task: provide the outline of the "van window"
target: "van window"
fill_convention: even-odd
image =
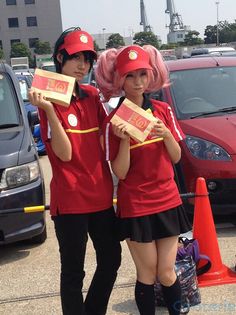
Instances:
[[[18,104],[17,104],[15,95],[13,95],[13,91],[10,80],[8,78],[5,74],[0,74],[0,128],[19,126],[20,122],[19,119]]]

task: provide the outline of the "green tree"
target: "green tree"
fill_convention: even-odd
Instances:
[[[202,44],[205,42],[200,38],[199,37],[200,33],[198,31],[194,30],[193,31],[189,31],[185,36],[184,43],[184,45],[192,46]]]
[[[226,43],[236,41],[236,23],[229,23],[226,21],[222,21],[224,22],[220,22],[219,29],[219,39],[221,43]]]
[[[3,60],[4,58],[4,54],[3,49],[0,48],[0,60]]]
[[[216,43],[216,26],[207,25],[204,32],[204,37],[205,35],[204,40],[205,44]]]
[[[37,42],[36,40],[34,52],[36,54],[42,55],[40,54],[51,54],[52,52],[52,50],[50,46],[50,43],[46,41],[45,42],[41,41],[38,40]]]
[[[16,57],[28,57],[29,59],[29,64],[31,68],[34,64],[34,62],[31,56],[31,52],[29,48],[28,48],[26,44],[22,43],[14,43],[13,45],[12,43],[10,55],[11,58]]]
[[[125,45],[125,43],[123,38],[119,33],[115,33],[111,35],[110,35],[106,44],[106,48],[118,48]]]
[[[11,58],[16,57],[26,57],[26,56],[30,58],[31,58],[31,53],[30,49],[25,45],[27,44],[21,43],[14,43],[13,45],[12,43],[10,55]]]
[[[230,23],[226,21],[220,21],[218,25],[219,41],[219,43],[225,43],[232,42],[236,41],[236,22],[232,23]],[[204,40],[206,44],[215,43],[216,43],[217,39],[217,25],[211,26],[212,25],[208,25],[205,29],[204,36],[205,36]]]
[[[142,46],[145,45],[149,44],[152,45],[158,49],[159,48],[159,44],[157,36],[152,32],[140,32],[135,34],[133,40],[134,40],[134,44]]]

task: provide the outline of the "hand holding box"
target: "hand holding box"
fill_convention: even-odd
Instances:
[[[39,69],[36,69],[35,72],[31,88],[33,90],[43,94],[46,98],[48,100],[57,104],[68,107],[70,104],[73,91],[75,82],[75,78],[57,73],[52,72]]]
[[[153,115],[147,112],[126,98],[120,106],[111,120],[111,124],[117,125],[122,122],[127,126],[127,133],[135,140],[142,143],[146,139],[153,128],[156,121],[158,120]]]

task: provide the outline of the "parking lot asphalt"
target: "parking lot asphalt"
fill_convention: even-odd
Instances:
[[[45,243],[39,246],[33,246],[26,243],[21,243],[0,247],[0,315],[62,315],[61,311],[59,291],[59,282],[60,268],[58,248],[53,226],[49,213],[47,211],[47,223],[48,237]],[[107,315],[120,315],[124,314],[133,315],[138,315],[133,293],[136,275],[134,266],[125,242],[122,242],[122,264],[119,270],[118,276],[110,300],[108,308]],[[223,314],[230,315],[236,314],[236,284],[230,284],[204,287],[200,289],[202,303],[198,306],[192,307],[189,313],[191,315],[201,315],[210,314],[219,315]],[[228,267],[233,269],[235,264],[236,246],[236,227],[229,222],[227,223],[217,224],[217,238],[223,263]],[[90,240],[88,243],[86,260],[85,265],[86,276],[84,282],[84,295],[89,286],[95,267],[95,258],[93,248]],[[46,155],[40,158],[45,178],[47,202],[49,202],[49,183],[51,176],[51,172],[47,157]],[[156,313],[161,315],[168,314],[165,308],[157,308]]]

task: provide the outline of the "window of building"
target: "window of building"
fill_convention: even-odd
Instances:
[[[28,4],[35,4],[35,0],[25,0],[25,4],[27,5]]]
[[[19,25],[18,18],[8,18],[8,22],[9,28],[19,27]]]
[[[29,38],[29,48],[34,48],[36,43],[39,39],[40,38]]]
[[[16,0],[6,0],[6,5],[16,5]]]
[[[0,40],[0,49],[3,49],[2,40]]]
[[[27,26],[32,27],[33,26],[37,26],[37,20],[36,16],[31,16],[33,17],[27,17]]]
[[[20,43],[20,39],[12,39],[11,41],[10,39],[11,46],[16,43]]]

